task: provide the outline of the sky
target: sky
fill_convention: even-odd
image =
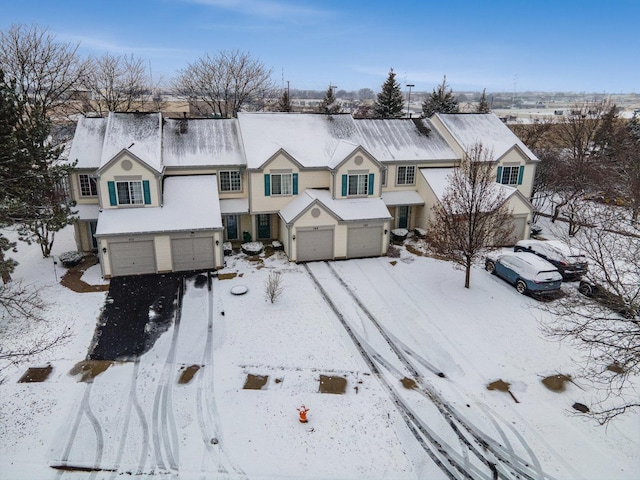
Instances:
[[[454,91],[479,91],[486,88],[488,92],[561,91],[607,93],[640,92],[640,41],[637,31],[640,20],[640,0],[409,0],[405,2],[382,0],[79,0],[0,0],[0,30],[5,31],[12,24],[34,24],[47,29],[61,42],[80,43],[79,54],[100,56],[107,52],[118,55],[133,54],[148,63],[154,80],[167,82],[183,69],[204,55],[235,49],[249,53],[272,70],[275,84],[301,90],[324,90],[331,84],[348,91],[369,88],[378,92],[392,67],[403,89],[411,83],[415,91],[430,91],[445,78]]]

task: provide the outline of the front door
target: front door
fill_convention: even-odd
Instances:
[[[409,211],[409,207],[407,206],[399,206],[398,209],[398,228],[402,228],[407,229],[408,227]]]
[[[271,239],[271,225],[270,218],[271,218],[270,214],[259,214],[257,219],[258,223],[258,239]]]
[[[226,215],[226,230],[225,232],[227,240],[234,240],[238,239],[238,215]]]
[[[97,244],[97,240],[95,237],[95,235],[97,227],[97,221],[93,220],[89,221],[89,234],[91,242],[92,248],[92,250],[97,250],[98,246]]]

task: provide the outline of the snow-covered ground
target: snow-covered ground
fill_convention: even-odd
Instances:
[[[105,293],[74,293],[57,283],[64,269],[41,257],[38,248],[20,244],[19,266],[14,276],[40,288],[50,304],[46,314],[55,326],[73,329],[72,341],[33,362],[3,370],[6,380],[0,387],[0,479],[103,478],[212,478],[417,479],[448,478],[436,462],[449,466],[448,458],[471,471],[474,478],[491,478],[491,472],[479,457],[497,461],[501,478],[512,478],[504,460],[534,478],[565,479],[636,479],[640,470],[640,413],[615,418],[606,428],[574,413],[573,402],[589,404],[595,394],[587,379],[575,378],[561,394],[548,390],[540,380],[554,374],[578,375],[582,355],[569,344],[550,342],[541,335],[540,322],[550,319],[534,299],[517,294],[514,288],[479,268],[472,270],[471,289],[463,289],[464,274],[447,263],[401,251],[401,258],[381,258],[303,265],[289,264],[281,252],[253,263],[240,254],[229,258],[223,273],[237,273],[233,279],[213,280],[211,292],[188,279],[180,321],[161,336],[151,351],[135,362],[113,364],[90,384],[69,373],[76,363],[85,359]],[[42,383],[16,383],[27,367],[49,363],[54,367],[50,378]],[[265,281],[272,270],[281,271],[284,291],[273,304],[265,299]],[[319,393],[320,375],[346,378],[345,394]],[[73,249],[72,230],[67,228],[56,239],[54,255]],[[443,404],[462,431],[474,449],[465,448],[443,414]],[[269,377],[261,390],[242,389],[249,374]],[[177,383],[186,367],[200,366],[190,383]],[[510,383],[510,393],[486,389],[496,379]],[[297,408],[303,404],[310,408],[307,425],[299,422]],[[97,266],[83,276],[88,283],[101,283]],[[233,295],[230,290],[239,284],[248,287],[246,295]],[[1,342],[13,342],[22,332],[14,329]],[[480,433],[488,448],[479,447],[474,436]],[[57,470],[51,466],[66,466],[88,471]],[[428,437],[442,445],[439,452]]]

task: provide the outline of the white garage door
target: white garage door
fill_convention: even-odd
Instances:
[[[379,256],[381,255],[383,236],[383,227],[380,225],[374,225],[372,226],[360,226],[348,227],[348,233],[347,258],[353,258]]]
[[[507,245],[514,245],[518,241],[524,239],[524,232],[525,232],[527,217],[516,217],[513,221],[514,229],[511,235],[510,239],[507,243]]]
[[[111,276],[117,276],[156,273],[156,268],[154,244],[152,240],[142,240],[140,241],[114,242],[109,242],[108,249],[111,262]]]
[[[296,234],[297,254],[296,260],[300,262],[324,260],[329,260],[333,259],[334,234],[334,229],[320,229],[318,230],[308,230],[302,231],[298,230]]]
[[[198,238],[172,239],[171,243],[174,271],[183,271],[196,270],[213,269],[215,265],[214,262],[214,241],[213,237],[203,237]]]

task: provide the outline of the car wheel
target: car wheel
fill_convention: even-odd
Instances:
[[[485,266],[486,270],[492,274],[495,274],[495,263],[492,261],[487,261]]]
[[[525,250],[524,248],[520,247],[514,247],[514,251],[517,252],[524,252]]]
[[[523,294],[527,291],[526,283],[524,281],[520,280],[519,279],[516,283],[516,289],[518,293]]]
[[[581,282],[578,289],[581,294],[587,297],[589,297],[593,296],[593,289],[591,285],[589,283],[585,282]]]

